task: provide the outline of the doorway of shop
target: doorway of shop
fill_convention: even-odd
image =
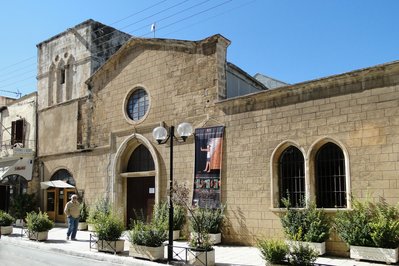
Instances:
[[[64,208],[66,204],[69,200],[72,195],[75,194],[75,189],[69,188],[50,188],[46,191],[47,196],[46,198],[47,204],[46,211],[49,217],[49,218],[58,223],[64,223],[66,222],[66,218],[64,214]]]
[[[76,194],[75,181],[73,177],[68,170],[64,169],[60,169],[53,174],[48,185],[50,187],[46,189],[45,202],[45,209],[48,214],[49,218],[58,223],[66,223],[66,216],[64,213],[64,208],[67,202],[69,201],[72,194]],[[46,181],[42,183],[47,183]]]
[[[8,212],[9,208],[9,199],[10,195],[9,190],[9,186],[4,185],[0,185],[0,210],[2,210]]]

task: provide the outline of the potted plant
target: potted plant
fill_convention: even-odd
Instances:
[[[88,230],[92,232],[96,231],[95,230],[95,226],[96,220],[100,215],[105,214],[109,214],[111,209],[110,204],[104,199],[98,199],[92,208],[90,208],[88,218],[86,219],[88,224]]]
[[[179,205],[180,204],[176,204],[174,205],[173,222],[173,239],[175,240],[180,238],[181,232],[182,231],[186,221],[186,211],[183,206]]]
[[[221,243],[221,235],[224,218],[224,213],[225,207],[226,206],[222,205],[218,208],[214,209],[207,208],[205,214],[206,212],[207,218],[207,224],[206,222],[207,231],[209,232],[210,240],[213,245]]]
[[[111,252],[116,253],[124,251],[124,239],[119,239],[122,235],[124,229],[124,225],[122,220],[119,215],[111,211],[107,212],[98,213],[96,218],[94,224],[96,235],[98,239],[97,244],[98,251]]]
[[[158,227],[163,227],[165,231],[169,231],[169,206],[167,202],[162,202],[160,203],[155,205],[155,207],[153,212],[153,216],[152,223],[156,223],[157,228]],[[174,205],[173,220],[173,240],[179,239],[180,237],[180,233],[183,228],[186,221],[186,213],[185,209],[181,205],[177,204]]]
[[[78,228],[80,230],[87,230],[88,228],[87,222],[86,221],[88,217],[88,212],[87,207],[84,201],[80,204],[80,214]]]
[[[14,223],[15,219],[9,214],[8,213],[1,210],[0,211],[0,234],[5,235],[11,234],[13,230],[13,228],[12,224]]]
[[[257,241],[257,246],[259,250],[261,253],[262,258],[265,260],[268,265],[273,265],[280,264],[278,265],[286,264],[287,262],[287,255],[289,252],[289,248],[287,244],[283,241],[282,240],[266,239],[262,239]]]
[[[146,224],[142,221],[138,220],[133,222],[132,229],[128,231],[128,239],[130,243],[129,256],[131,256],[139,258],[143,258],[151,260],[159,260],[164,258],[164,241],[166,240],[167,234],[165,228],[160,223],[156,223]]]
[[[375,203],[368,200],[361,202],[353,199],[352,210],[348,211],[339,211],[334,220],[334,227],[338,235],[346,244],[350,246],[350,257],[357,260],[363,259],[391,263],[396,263],[398,259],[399,233],[399,210],[398,206],[390,206],[384,199],[380,199],[380,201]]]
[[[188,260],[189,264],[194,265],[206,265],[211,266],[215,265],[215,251],[210,240],[209,233],[209,226],[206,226],[207,222],[207,217],[205,209],[197,208],[193,207],[189,199],[190,191],[186,185],[182,185],[175,183],[173,187],[173,196],[172,198],[174,203],[184,207],[188,211],[190,215],[190,227],[195,233],[190,235],[189,245],[190,249],[188,255]]]
[[[193,213],[195,214],[190,217],[191,226],[193,230],[193,234],[195,234],[201,230],[208,232],[210,241],[213,245],[221,243],[221,232],[224,216],[224,207],[223,205],[219,208],[214,209],[210,208],[196,208]],[[198,219],[203,221],[201,225],[197,225],[194,219]],[[201,228],[197,227],[200,226]]]
[[[48,231],[53,228],[54,224],[49,218],[46,212],[43,212],[39,211],[39,213],[33,212],[27,213],[26,219],[29,239],[34,240],[40,241],[47,240],[48,236]]]
[[[267,239],[262,239],[257,241],[257,246],[261,253],[262,258],[266,261],[266,265],[288,265],[286,264],[295,265],[312,265],[317,258],[318,254],[314,249],[307,245],[303,244],[296,245],[291,248],[289,248],[288,244],[281,240]]]
[[[11,199],[10,206],[10,213],[15,219],[16,217],[16,226],[22,226],[24,225],[24,221],[27,214],[28,213],[36,210],[37,200],[37,199],[34,194],[18,194]]]
[[[331,222],[324,211],[316,208],[316,204],[309,201],[306,208],[292,208],[289,199],[284,199],[283,202],[286,207],[286,212],[280,218],[284,232],[289,241],[288,241],[291,246],[298,246],[300,242],[304,242],[313,248],[321,255],[325,254],[325,242],[329,237]]]

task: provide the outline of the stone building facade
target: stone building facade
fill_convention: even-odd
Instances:
[[[90,95],[84,82],[113,54],[132,36],[92,20],[88,20],[82,23],[38,44],[38,72],[37,77],[38,83],[38,106],[37,110],[38,122],[38,174],[37,179],[41,182],[47,182],[57,180],[63,180],[76,187],[84,188],[86,168],[80,154],[85,151],[88,147],[84,145],[87,137],[83,132],[82,126],[87,106],[86,102]],[[41,208],[47,210],[50,217],[57,221],[64,221],[63,206],[67,201],[69,195],[76,191],[63,187],[51,187],[46,190],[41,189]],[[42,183],[43,188],[47,188],[48,184]]]
[[[38,180],[32,177],[37,173],[34,167],[34,160],[36,152],[37,121],[36,117],[37,101],[37,93],[35,92],[16,99],[12,98],[0,97],[0,141],[1,145],[0,150],[0,210],[12,211],[12,202],[20,195],[26,193],[38,193]]]
[[[339,209],[351,208],[350,197],[364,198],[371,194],[374,199],[383,196],[389,203],[397,203],[399,198],[398,158],[399,152],[399,61],[316,80],[270,89],[238,68],[227,63],[226,54],[230,41],[218,34],[199,41],[131,38],[93,73],[89,71],[79,82],[80,94],[72,92],[76,100],[67,100],[68,93],[62,93],[64,101],[58,103],[56,95],[50,96],[51,81],[39,82],[39,154],[42,181],[52,180],[60,169],[66,170],[73,178],[73,184],[89,205],[101,198],[109,199],[123,214],[127,226],[133,209],[143,209],[147,215],[155,203],[167,199],[169,164],[169,145],[159,145],[152,139],[152,130],[159,125],[174,126],[182,122],[189,122],[196,128],[225,126],[221,182],[222,203],[227,204],[228,223],[223,234],[223,242],[228,243],[253,244],[257,237],[283,237],[279,216],[282,211],[281,201],[288,189],[294,195],[292,200],[298,203],[302,195],[313,200],[332,215]],[[193,188],[194,142],[192,136],[185,143],[174,146],[174,174],[177,181]],[[345,245],[333,236],[327,243],[327,252],[334,254],[345,254]],[[248,89],[239,90],[231,82],[234,77],[240,78]],[[46,210],[49,197],[44,195],[42,203]],[[245,96],[236,91],[246,91]],[[56,101],[56,106],[47,106]],[[234,87],[235,93],[228,93]]]

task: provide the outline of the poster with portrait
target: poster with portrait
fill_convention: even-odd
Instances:
[[[221,176],[222,154],[224,126],[216,126],[218,127],[201,128],[195,129],[195,169],[194,182],[193,199],[192,203],[194,206],[214,208],[220,207],[221,195]]]

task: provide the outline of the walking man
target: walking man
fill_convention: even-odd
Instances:
[[[80,212],[78,197],[76,194],[73,194],[70,201],[68,201],[65,207],[64,212],[67,216],[68,226],[67,236],[66,238],[68,241],[71,236],[71,240],[76,240],[76,235],[78,227]]]

